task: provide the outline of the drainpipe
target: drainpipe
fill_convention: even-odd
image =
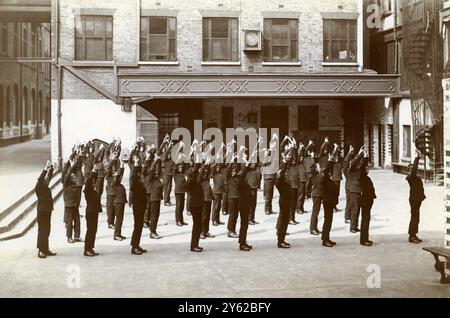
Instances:
[[[19,110],[18,108],[19,114],[18,118],[19,132],[19,141],[22,141],[23,129],[23,98],[22,93],[23,95],[22,70],[22,64],[23,63],[19,62],[19,86],[18,90],[19,104]],[[23,55],[23,29],[22,18],[20,18],[19,23],[20,27],[19,28],[19,44],[20,42],[19,48],[20,52],[18,52],[22,57]]]
[[[62,170],[62,138],[61,121],[62,113],[61,109],[62,81],[62,67],[59,63],[59,45],[60,39],[59,16],[59,1],[55,0],[55,62],[57,69],[57,93],[56,91],[57,97],[57,138],[58,152],[57,157],[59,169]]]

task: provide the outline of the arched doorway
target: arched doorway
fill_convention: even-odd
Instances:
[[[4,127],[5,115],[4,106],[5,108],[4,96],[3,87],[4,86],[0,85],[0,128],[2,128]]]
[[[23,90],[23,103],[22,107],[23,113],[22,120],[23,118],[23,124],[21,125],[27,125],[29,120],[29,106],[28,95],[28,91],[27,87],[24,87]]]
[[[42,125],[42,122],[44,118],[43,112],[44,110],[43,99],[42,95],[42,91],[39,91],[38,98],[38,113],[37,119],[38,125]]]
[[[32,124],[37,124],[38,122],[38,113],[37,109],[38,107],[37,102],[36,93],[34,89],[33,88],[31,92],[30,109],[30,119]]]
[[[10,92],[10,87],[8,86],[6,90],[6,126],[11,126],[12,118],[11,113],[12,115],[12,107]]]
[[[15,84],[14,87],[14,111],[15,125],[18,126],[20,125],[20,113],[19,94],[19,90],[17,84]]]
[[[49,97],[46,98],[45,111],[45,118],[46,132],[47,134],[50,133],[51,116],[50,99]]]

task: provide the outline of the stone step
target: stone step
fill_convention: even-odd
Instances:
[[[33,192],[33,195],[29,197],[18,205],[17,207],[0,221],[0,241],[16,238],[24,235],[33,227],[36,221],[36,213],[37,199]],[[61,196],[63,189],[60,179],[60,175],[55,175],[54,180],[51,185],[51,189],[53,196],[55,202]]]

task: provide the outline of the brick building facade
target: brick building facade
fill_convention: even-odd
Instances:
[[[368,68],[368,41],[363,3],[355,0],[301,1],[288,0],[277,3],[269,1],[157,1],[137,0],[124,2],[116,0],[105,2],[90,0],[72,1],[54,1],[52,14],[60,29],[53,27],[60,41],[53,44],[54,55],[61,68],[53,68],[53,77],[60,85],[52,85],[52,155],[66,157],[72,144],[78,140],[98,138],[108,141],[114,137],[121,137],[125,146],[131,146],[137,136],[142,135],[151,143],[157,143],[164,133],[179,126],[192,127],[194,119],[202,119],[204,129],[208,127],[230,128],[235,127],[277,127],[282,132],[297,136],[303,141],[312,136],[319,141],[327,134],[334,140],[356,145],[371,145],[373,167],[391,167],[392,157],[392,106],[385,100],[397,93],[397,76],[391,74],[379,75]],[[61,134],[58,136],[58,115],[60,111]]]

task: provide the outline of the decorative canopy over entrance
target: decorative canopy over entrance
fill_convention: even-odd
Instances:
[[[221,75],[195,74],[137,74],[119,74],[119,97],[129,97],[133,98],[144,97],[231,97],[311,97],[387,97],[397,94],[397,75],[357,74],[316,74],[312,75],[306,74],[294,75],[255,74],[237,75],[225,74]]]

